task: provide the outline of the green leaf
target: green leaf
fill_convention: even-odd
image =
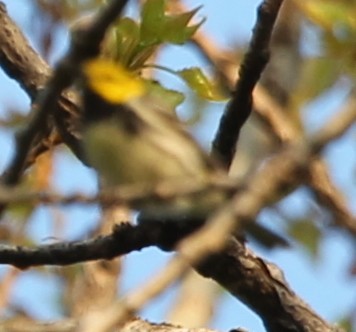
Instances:
[[[310,254],[312,258],[317,259],[319,252],[319,246],[322,238],[322,234],[319,228],[315,224],[312,220],[304,219],[294,221],[289,227],[288,232],[291,237],[302,245]]]
[[[226,100],[227,96],[223,94],[222,90],[220,88],[216,82],[209,80],[201,70],[201,69],[197,67],[193,67],[188,69],[184,69],[176,72],[179,77],[184,80],[187,85],[199,96],[206,99],[213,101],[219,101]]]
[[[182,44],[189,40],[204,21],[204,19],[197,24],[188,27],[190,21],[200,8],[200,6],[190,11],[175,15],[165,15],[165,0],[147,0],[143,6],[141,13],[141,45],[143,48],[149,45],[155,45],[166,42],[176,44]]]
[[[200,26],[204,23],[205,19],[203,19],[197,24],[191,26],[187,26],[192,18],[197,12],[201,7],[197,7],[191,11],[176,15],[166,16],[165,19],[164,29],[161,36],[163,41],[175,44],[182,44],[188,41],[194,34]]]
[[[144,4],[142,8],[141,15],[141,43],[146,46],[146,45],[150,45],[159,43],[160,41],[161,32],[164,28],[165,12],[164,14],[165,4],[165,0],[147,0]]]
[[[115,27],[113,31],[106,39],[104,45],[104,55],[108,55],[109,58],[120,61],[125,66],[131,69],[138,69],[142,67],[147,60],[156,50],[162,43],[166,43],[181,44],[189,40],[204,21],[203,19],[197,24],[188,27],[189,22],[200,8],[196,8],[190,11],[175,15],[165,15],[165,0],[146,0],[142,7],[140,24],[129,18],[122,18]]]
[[[128,66],[131,59],[134,55],[140,40],[140,30],[138,24],[133,20],[129,18],[122,18],[116,26],[114,30],[116,43],[116,59],[119,59],[124,66]]]
[[[176,15],[165,15],[165,0],[146,0],[142,7],[141,14],[141,23],[139,24],[131,18],[124,18],[119,21],[114,30],[107,38],[104,45],[104,54],[107,54],[111,59],[118,60],[125,66],[131,69],[137,69],[143,66],[147,60],[156,50],[159,45],[166,42],[167,43],[181,44],[189,40],[203,22],[203,20],[197,24],[188,27],[189,22],[199,9],[199,7],[191,11]]]

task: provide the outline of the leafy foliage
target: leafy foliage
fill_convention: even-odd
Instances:
[[[204,74],[201,69],[197,67],[192,67],[194,68],[189,68],[177,71],[177,75],[184,80],[187,85],[199,96],[208,100],[216,101],[225,100],[226,98],[221,89],[215,82],[209,80]]]
[[[120,19],[114,27],[109,37],[108,44],[105,51],[109,56],[119,61],[124,65],[134,70],[141,68],[144,64],[156,51],[158,47],[165,43],[178,44],[183,44],[190,39],[203,22],[203,20],[197,24],[189,25],[190,21],[199,9],[199,8],[181,14],[169,15],[165,13],[165,0],[149,0],[144,3],[141,12],[139,22],[127,17]]]
[[[146,62],[154,55],[158,48],[166,44],[175,44],[180,45],[189,41],[197,30],[204,23],[203,19],[196,24],[190,25],[191,20],[201,7],[178,14],[167,14],[165,11],[165,0],[148,0],[143,4],[140,16],[140,22],[128,17],[121,18],[109,33],[108,37],[104,45],[104,49],[103,53],[108,57],[117,61],[132,70],[140,70],[146,66]],[[153,67],[166,70],[184,80],[191,89],[200,97],[215,101],[223,100],[225,97],[220,90],[217,83],[207,78],[200,68],[189,68],[178,71],[171,70],[163,67]]]

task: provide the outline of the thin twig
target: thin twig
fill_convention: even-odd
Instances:
[[[135,228],[129,224],[124,224],[116,227],[110,235],[100,237],[88,240],[71,242],[63,242],[45,245],[33,248],[28,248],[12,245],[0,245],[0,264],[10,264],[21,269],[35,266],[46,265],[61,265],[61,266],[94,260],[109,259],[125,254],[134,250],[138,250],[151,244],[150,235],[144,227],[139,228]]]

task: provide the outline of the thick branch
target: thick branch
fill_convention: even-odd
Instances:
[[[236,240],[231,240],[227,248],[224,252],[213,255],[207,258],[197,269],[202,275],[212,278],[217,281],[231,293],[237,297],[259,315],[263,321],[267,331],[272,332],[290,332],[301,331],[305,332],[310,331],[316,332],[337,331],[337,328],[332,327],[322,319],[304,302],[291,290],[284,279],[282,271],[274,265],[263,260],[254,254]]]
[[[3,331],[10,332],[77,332],[81,319],[65,319],[60,321],[45,323],[40,323],[28,318],[18,317],[0,322],[0,327]],[[133,318],[120,327],[120,332],[216,332],[218,331],[204,328],[197,328],[187,329],[182,327],[164,323],[158,324],[151,323],[137,318]]]

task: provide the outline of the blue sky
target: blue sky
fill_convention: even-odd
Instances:
[[[330,233],[322,244],[320,259],[316,262],[311,260],[303,250],[297,246],[289,250],[279,250],[272,252],[264,252],[259,247],[254,248],[264,257],[279,265],[283,270],[292,288],[320,314],[331,322],[349,310],[351,305],[355,306],[356,282],[347,277],[345,272],[350,263],[355,247],[350,241],[346,241],[344,234],[335,231]],[[199,14],[207,18],[203,28],[217,40],[219,44],[228,48],[239,42],[248,40],[255,17],[255,9],[259,1],[206,0]],[[60,283],[49,275],[38,274],[34,269],[24,273],[13,290],[13,298],[16,303],[23,303],[37,317],[44,319],[52,319],[58,317],[54,300],[60,289]],[[57,162],[55,170],[55,187],[64,193],[77,191],[94,192],[96,185],[95,172],[84,167],[72,156],[58,152],[56,156]],[[355,130],[341,140],[338,145],[332,145],[326,151],[326,156],[333,172],[332,177],[348,193],[349,201],[356,195],[355,183],[350,181],[350,174],[356,170],[349,165],[355,165],[356,155],[355,147],[350,144],[350,140],[354,142]],[[132,289],[144,281],[166,262],[170,255],[155,249],[147,249],[141,252],[131,254],[125,260],[126,269],[123,287],[126,291]],[[249,310],[228,294],[224,294],[212,326],[223,331],[239,326],[255,332],[264,331],[259,319]],[[63,239],[75,239],[85,234],[84,229],[95,224],[99,213],[95,207],[85,210],[79,207],[70,207],[63,210],[66,215],[66,230],[63,235]],[[321,118],[326,118],[336,109],[343,97],[342,90],[336,88],[330,93],[309,106],[311,111],[306,111],[306,123],[310,131],[316,130]],[[12,105],[24,111],[28,110],[28,99],[17,85],[0,72],[0,104]],[[40,244],[53,234],[52,212],[51,208],[44,208],[34,215],[28,228],[34,239]],[[5,0],[10,14],[30,38],[30,11],[26,1]],[[223,104],[214,104],[209,109],[204,126],[200,127],[197,136],[207,145],[215,131]],[[174,289],[161,296],[143,311],[144,317],[153,321],[162,321],[167,307],[174,296]],[[165,65],[171,65],[180,68],[194,64],[201,65],[200,59],[188,50],[181,53],[178,61],[175,55],[176,49],[172,48],[164,57]],[[311,199],[307,192],[301,190],[291,196],[284,202],[288,207],[289,211],[297,213],[304,209],[305,202]],[[0,129],[0,147],[3,155],[0,161],[0,169],[3,170],[12,153],[12,139],[8,132]],[[65,30],[56,36],[59,42],[53,61],[63,53],[67,45]],[[262,218],[269,222],[275,216],[269,211],[265,211]],[[204,1],[186,1],[190,8],[200,5]],[[0,108],[0,116],[4,115],[4,108]],[[145,272],[141,273],[144,265]]]

